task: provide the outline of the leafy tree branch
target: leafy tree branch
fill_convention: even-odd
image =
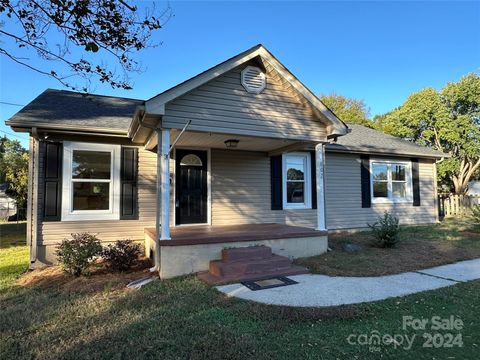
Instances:
[[[0,0],[0,14],[3,20],[0,26],[0,54],[41,74],[54,78],[63,85],[75,90],[88,91],[88,85],[93,81],[110,84],[114,88],[131,89],[129,73],[141,71],[141,66],[133,55],[139,51],[156,45],[152,40],[154,33],[166,23],[172,14],[169,5],[162,11],[157,11],[154,2],[148,7],[143,7],[143,14],[137,6],[126,1],[104,0],[16,0]],[[45,62],[42,66],[24,54],[34,54]],[[105,58],[114,60],[116,66],[110,67],[104,62]],[[83,80],[83,86],[78,86],[71,81],[78,77]],[[81,55],[76,57],[73,48],[81,49]],[[119,66],[120,74],[116,73]],[[56,65],[47,65],[51,62]]]
[[[377,127],[384,132],[410,140],[420,144],[432,147],[440,151],[448,153],[451,157],[438,162],[438,171],[440,179],[451,187],[456,194],[464,194],[468,189],[468,184],[480,169],[480,76],[474,72],[463,77],[457,82],[448,83],[440,92],[432,88],[427,88],[410,95],[400,107],[382,116],[376,117],[375,122]]]
[[[333,92],[327,95],[324,94],[320,95],[320,100],[342,120],[348,123],[353,123],[371,127],[372,123],[369,119],[370,111],[363,100],[360,100],[346,97]]]

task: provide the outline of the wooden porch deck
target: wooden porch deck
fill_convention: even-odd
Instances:
[[[222,226],[208,225],[195,225],[172,227],[170,232],[171,240],[160,241],[160,246],[176,246],[202,244],[209,244],[235,242],[298,238],[323,236],[327,235],[327,231],[319,231],[309,228],[280,224],[268,223],[266,224],[223,225]],[[154,240],[156,237],[156,232],[154,227],[144,228],[144,233]]]

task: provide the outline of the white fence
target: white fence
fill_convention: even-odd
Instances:
[[[445,217],[465,215],[469,215],[472,208],[476,205],[480,205],[480,196],[472,195],[461,195],[447,194],[439,195],[439,213],[441,217]]]

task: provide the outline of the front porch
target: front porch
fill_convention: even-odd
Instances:
[[[280,224],[246,224],[244,225],[223,225],[219,226],[201,225],[172,227],[171,232],[171,240],[159,240],[160,266],[160,278],[168,278],[208,270],[210,261],[220,259],[225,248],[234,248],[258,246],[269,246],[274,254],[287,257],[291,259],[317,255],[326,252],[328,244],[327,231],[319,231],[303,227]],[[145,228],[145,240],[146,256],[156,253],[157,239],[155,228]]]
[[[225,248],[264,245],[270,247],[273,253],[291,258],[317,255],[327,250],[324,173],[325,145],[331,140],[348,133],[348,127],[322,104],[320,100],[266,50],[261,45],[234,57],[146,101],[144,105],[138,108],[128,133],[134,143],[144,144],[145,150],[157,151],[155,229],[146,229],[147,253],[154,249],[155,266],[163,278],[207,270],[209,261],[220,258],[221,250]]]
[[[270,247],[273,253],[290,259],[321,254],[328,248],[325,215],[324,180],[324,141],[318,142],[213,133],[161,129],[152,134],[152,140],[145,146],[157,150],[156,227],[145,228],[146,252],[153,257],[161,278],[166,278],[208,270],[210,261],[221,258],[221,251],[226,248],[262,245]],[[226,147],[227,141],[235,141],[235,147]]]

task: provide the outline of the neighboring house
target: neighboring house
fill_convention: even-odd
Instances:
[[[0,184],[0,220],[6,220],[11,216],[16,214],[16,201],[12,198],[7,195],[5,191],[7,190],[7,184]]]
[[[30,176],[28,226],[32,265],[55,262],[54,250],[59,241],[75,232],[94,232],[105,242],[126,238],[140,240],[145,238],[147,255],[153,252],[163,278],[207,269],[210,260],[219,258],[222,248],[266,244],[276,253],[294,258],[321,254],[327,250],[327,229],[364,228],[388,210],[399,217],[402,223],[417,224],[437,222],[435,161],[445,154],[357,125],[347,125],[339,119],[307,88],[262,46],[258,45],[146,101],[94,95],[85,96],[69,91],[47,90],[7,121],[14,131],[30,132]]]
[[[479,180],[469,181],[468,191],[467,194],[469,195],[476,196],[480,196],[480,182]]]

